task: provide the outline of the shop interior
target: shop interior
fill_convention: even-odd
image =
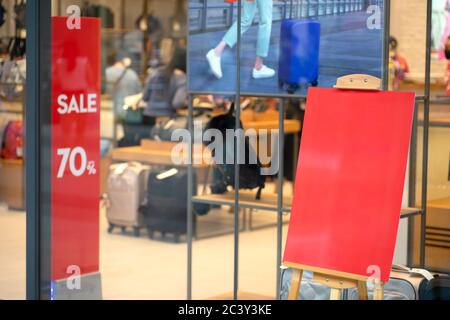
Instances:
[[[223,9],[223,0],[197,0],[200,10],[188,10],[187,0],[52,0],[53,16],[64,16],[69,5],[79,5],[83,16],[102,18],[101,67],[102,73],[100,195],[100,267],[103,299],[186,299],[188,258],[187,241],[188,165],[173,165],[171,134],[175,129],[188,129],[187,44],[188,34],[204,23],[214,30],[225,30],[229,22],[229,12]],[[257,189],[239,191],[242,208],[234,209],[234,191],[224,183],[222,172],[205,160],[209,154],[200,145],[192,157],[201,159],[194,166],[194,240],[192,248],[192,299],[232,299],[235,275],[233,266],[235,251],[234,233],[235,211],[239,216],[239,299],[277,299],[277,214],[280,210],[277,200],[280,188],[278,175],[267,177],[260,201],[256,200]],[[25,299],[25,235],[26,231],[24,177],[23,130],[26,70],[26,41],[25,0],[2,0],[0,11],[0,177],[0,299]],[[450,36],[450,18],[434,41],[432,68],[431,114],[428,143],[426,268],[440,272],[450,272],[450,63],[443,50],[450,44],[442,40]],[[414,91],[420,96],[424,95],[425,11],[423,1],[414,0],[414,13],[404,1],[392,0],[389,83],[391,90]],[[285,101],[283,161],[283,209],[291,203],[306,103],[305,99],[290,99]],[[256,130],[255,149],[271,149],[271,139],[257,133],[260,129],[275,130],[280,126],[280,100],[268,97],[241,97],[241,121],[244,128]],[[403,205],[404,209],[421,207],[423,143],[423,106],[419,100]],[[402,219],[394,262],[406,265],[420,265],[420,217]],[[214,117],[228,112],[234,96],[196,95],[191,101],[194,111],[194,124],[201,130]],[[365,1],[300,1],[304,17],[316,18],[320,15],[349,15]],[[116,186],[122,174],[142,185],[142,192],[125,192]],[[284,243],[289,221],[289,209],[283,212],[282,238]],[[171,109],[146,108],[169,99]],[[160,174],[169,174],[171,182],[164,185],[158,183]],[[329,4],[342,6],[342,11],[327,10]],[[280,7],[287,1],[277,0]],[[198,16],[202,11],[207,19]]]

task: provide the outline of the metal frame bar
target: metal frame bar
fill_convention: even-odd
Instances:
[[[239,290],[239,215],[239,203],[240,173],[239,159],[241,159],[241,149],[239,144],[241,141],[236,136],[234,145],[235,173],[235,196],[234,219],[234,275],[233,296],[234,300],[238,300],[239,298],[238,294]],[[241,108],[240,104],[241,96],[241,69],[240,71],[241,61],[240,57],[241,51],[241,42],[242,38],[241,31],[242,9],[242,0],[238,0],[237,34],[238,34],[236,48],[237,61],[236,66],[236,83],[235,112],[235,116],[236,120],[235,127],[239,129],[241,122]]]
[[[27,5],[27,46],[28,50],[27,61],[27,86],[25,113],[26,135],[25,157],[26,177],[26,298],[30,300],[50,299],[50,263],[51,259],[50,252],[50,199],[51,177],[50,173],[51,157],[49,149],[41,146],[50,146],[50,108],[51,58],[50,52],[51,48],[51,1],[28,0]]]
[[[192,280],[193,244],[193,239],[194,235],[193,224],[194,217],[193,212],[193,203],[192,199],[194,194],[193,189],[193,184],[194,180],[193,175],[193,158],[194,138],[192,134],[194,132],[193,113],[193,97],[191,94],[189,98],[188,125],[189,131],[191,134],[189,146],[188,151],[189,162],[188,169],[188,188],[187,192],[188,196],[187,205],[187,300],[192,300]],[[187,67],[189,71],[189,63]],[[189,52],[188,55],[189,60]]]
[[[425,98],[424,103],[423,142],[423,160],[422,167],[423,171],[422,184],[422,207],[420,252],[420,267],[425,269],[426,259],[426,235],[428,188],[428,163],[429,141],[430,106],[431,84],[431,50],[432,28],[432,0],[427,0],[427,13],[426,36],[426,54],[425,77],[425,90],[424,94]]]
[[[281,273],[282,257],[283,223],[283,216],[284,212],[283,207],[283,198],[284,194],[283,190],[284,184],[284,154],[285,132],[284,122],[285,110],[285,100],[281,100],[279,103],[279,130],[278,153],[278,160],[279,164],[278,179],[277,184],[278,182],[277,217],[277,243],[276,266],[276,291],[275,296],[278,300],[281,287]]]

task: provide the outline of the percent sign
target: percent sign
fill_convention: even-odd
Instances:
[[[70,148],[62,148],[57,150],[58,156],[62,157],[61,163],[58,172],[57,176],[59,179],[64,177],[65,172],[68,166],[71,174],[76,177],[84,175],[87,171],[88,175],[95,175],[97,172],[96,168],[95,161],[88,161],[86,152],[84,148],[80,147],[76,147],[72,149]],[[76,161],[79,157],[80,161],[78,167]]]

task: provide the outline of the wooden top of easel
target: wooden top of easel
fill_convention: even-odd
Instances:
[[[373,76],[361,74],[353,74],[338,78],[336,84],[334,88],[338,89],[347,90],[359,90],[376,91],[380,91],[382,88],[382,83],[381,79]]]

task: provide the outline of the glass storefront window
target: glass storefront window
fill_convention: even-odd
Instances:
[[[222,80],[208,70],[208,51],[219,47],[222,40],[235,43],[232,27],[238,19],[238,4],[216,0],[133,0],[132,6],[125,0],[91,1],[53,0],[42,7],[32,0],[33,8],[42,10],[31,15],[51,39],[31,29],[31,39],[41,39],[26,59],[23,44],[27,33],[19,11],[0,28],[0,126],[8,133],[0,136],[0,261],[7,261],[0,266],[0,299],[25,299],[25,276],[34,276],[25,270],[26,249],[32,251],[31,240],[37,239],[41,273],[36,275],[42,299],[276,299],[279,292],[279,262],[286,236],[304,117],[306,88],[283,87],[278,81],[282,35],[281,26],[288,19],[321,24],[321,55],[318,85],[330,88],[342,73],[360,72],[382,76],[383,67],[383,28],[366,31],[367,6],[378,5],[384,11],[384,0],[274,0],[272,13],[248,6],[241,19],[248,20],[239,46],[222,50]],[[443,247],[446,225],[440,220],[448,214],[448,166],[446,117],[448,104],[438,89],[432,100],[429,139],[429,155],[427,241],[426,265],[434,270],[449,270]],[[210,129],[224,129],[213,120],[228,116],[231,129],[241,122],[245,148],[253,151],[261,162],[256,165],[269,172],[273,165],[279,169],[264,177],[264,186],[241,187],[247,183],[239,180],[240,190],[236,191],[235,170],[240,166],[208,162],[217,154],[206,146],[204,133]],[[32,189],[30,216],[37,212],[40,218],[25,226],[25,165],[28,158],[23,149],[33,150],[22,134],[27,116],[28,131],[33,121],[40,133],[34,141],[36,153],[31,158],[39,167],[40,183]],[[424,127],[421,106],[415,130],[417,144],[412,149],[411,184],[417,188],[409,195],[409,207],[420,207]],[[415,218],[407,227],[410,237],[410,264],[420,264],[420,218]],[[25,90],[40,108],[31,120],[24,110],[32,110],[25,102]],[[270,16],[273,36],[265,40],[258,32]],[[25,87],[26,60],[35,68],[29,73],[34,76],[31,88]],[[20,9],[11,0],[1,2],[10,13]],[[242,149],[228,148],[234,161]],[[187,163],[191,141],[194,164]],[[273,77],[260,72],[260,62]],[[231,109],[236,101],[240,109]],[[255,11],[248,17],[249,8]]]

